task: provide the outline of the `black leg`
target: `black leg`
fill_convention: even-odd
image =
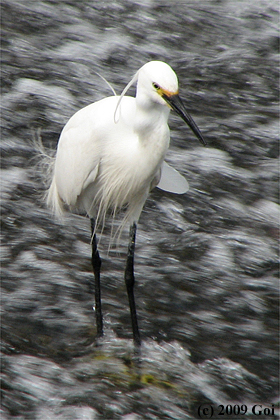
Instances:
[[[100,275],[101,261],[97,247],[97,243],[96,236],[94,232],[95,224],[95,220],[91,217],[91,229],[93,237],[92,238],[92,263],[93,271],[95,279],[95,311],[96,317],[97,333],[97,337],[101,337],[103,334],[103,323],[101,303],[101,296],[100,279]]]
[[[134,274],[134,256],[136,233],[136,229],[137,227],[135,221],[130,229],[130,240],[129,242],[127,258],[125,272],[125,280],[130,308],[132,324],[133,336],[134,341],[135,345],[140,346],[141,344],[140,335],[138,327],[137,317],[136,310],[134,295],[134,281],[135,283]]]

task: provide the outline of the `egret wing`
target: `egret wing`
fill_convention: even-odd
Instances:
[[[68,122],[61,133],[57,151],[55,169],[55,178],[59,194],[63,201],[69,205],[75,205],[77,198],[82,192],[96,177],[100,160],[100,140],[96,133],[98,126],[99,116],[96,117],[94,103],[76,113]]]
[[[183,194],[187,192],[189,188],[189,185],[186,179],[177,171],[169,165],[164,161],[161,168],[161,177],[159,182],[157,185],[157,187],[165,191],[178,194]]]

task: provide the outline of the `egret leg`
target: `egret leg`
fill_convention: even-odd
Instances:
[[[97,333],[97,337],[101,337],[103,334],[103,321],[101,303],[101,298],[100,275],[101,261],[97,247],[97,241],[96,236],[94,232],[95,224],[95,219],[91,218],[92,244],[92,263],[93,271],[95,279],[95,309],[96,319]]]
[[[129,242],[127,258],[125,272],[125,281],[127,290],[128,298],[130,309],[134,342],[137,346],[141,345],[140,333],[139,333],[137,317],[136,310],[134,295],[134,285],[135,281],[134,274],[134,255],[135,247],[136,231],[137,227],[135,221],[130,228],[130,240]]]

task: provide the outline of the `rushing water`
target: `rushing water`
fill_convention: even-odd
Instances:
[[[278,308],[279,288],[277,243],[279,231],[278,182],[278,17],[278,2],[261,0],[195,1],[60,1],[2,0],[3,61],[2,68],[2,250],[2,419],[110,419],[132,420],[149,419],[199,419],[199,405],[209,403],[216,410],[212,418],[230,418],[230,408],[222,416],[217,405],[236,406],[234,418],[276,418],[278,371]],[[55,149],[61,128],[75,111],[111,93],[95,72],[105,75],[119,93],[139,67],[153,58],[168,62],[178,74],[182,97],[208,142],[208,147],[203,149],[177,115],[170,116],[172,146],[166,159],[188,178],[190,189],[186,195],[178,196],[156,190],[150,195],[139,223],[136,252],[136,299],[143,344],[140,363],[134,363],[129,313],[123,277],[127,236],[123,234],[119,249],[107,253],[110,228],[104,233],[101,244],[103,310],[105,317],[105,337],[96,344],[91,281],[89,220],[80,216],[68,215],[63,226],[54,220],[42,201],[45,186],[40,175],[44,168],[36,161],[32,139],[40,136],[46,148]],[[254,404],[262,405],[262,413],[257,416],[251,411]]]

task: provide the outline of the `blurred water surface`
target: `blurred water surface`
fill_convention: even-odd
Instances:
[[[2,419],[197,419],[199,404],[276,404],[278,377],[278,240],[279,234],[278,177],[278,44],[278,5],[276,1],[141,1],[117,2],[2,0],[2,169],[1,176],[2,198]],[[32,138],[40,136],[45,146],[54,149],[63,126],[75,111],[111,93],[95,71],[105,76],[119,93],[139,67],[152,58],[166,61],[175,69],[180,81],[181,95],[208,142],[208,148],[202,148],[190,131],[176,115],[170,115],[172,145],[166,160],[187,177],[191,188],[186,195],[178,196],[154,190],[147,202],[139,223],[136,256],[136,298],[143,344],[140,366],[133,363],[130,321],[123,277],[127,237],[122,236],[119,248],[107,254],[110,226],[106,228],[101,242],[103,311],[105,316],[105,337],[96,345],[91,280],[89,220],[77,215],[68,215],[63,226],[54,220],[42,201],[45,186],[40,175],[43,166],[36,163]],[[252,418],[249,407],[245,418]]]

